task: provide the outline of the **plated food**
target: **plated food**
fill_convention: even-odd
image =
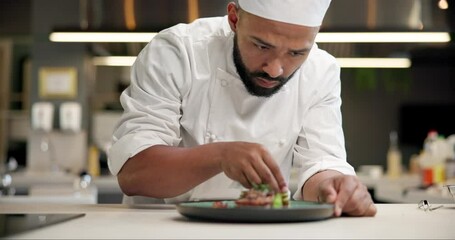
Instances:
[[[290,192],[280,193],[275,193],[266,185],[261,184],[255,186],[251,189],[243,191],[238,198],[233,200],[211,201],[186,202],[177,204],[177,209],[180,214],[188,218],[195,220],[210,221],[233,222],[265,223],[282,222],[290,222],[313,221],[326,219],[333,216],[334,208],[333,204],[325,204],[316,202],[300,201],[290,201]]]
[[[276,208],[280,208],[289,206],[290,200],[290,193],[289,191],[281,193],[276,193],[270,189],[270,187],[266,184],[258,184],[260,185],[255,185],[250,189],[242,191],[238,199],[234,201],[237,207],[246,207],[244,206],[253,207]],[[222,201],[215,201],[212,207],[219,208],[227,208],[228,205]]]
[[[314,221],[327,219],[333,216],[334,208],[333,204],[325,204],[316,202],[296,201],[291,201],[287,207],[275,208],[271,207],[239,206],[234,201],[226,200],[224,201],[210,201],[188,202],[181,203],[177,205],[177,211],[182,215],[190,219],[200,221],[238,222],[261,223],[291,222]],[[222,204],[224,207],[216,207],[217,204]]]

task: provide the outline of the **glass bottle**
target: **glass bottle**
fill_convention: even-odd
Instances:
[[[392,131],[389,135],[389,146],[387,154],[387,174],[389,178],[396,178],[400,177],[402,170],[402,156],[398,143],[398,135],[396,131]]]

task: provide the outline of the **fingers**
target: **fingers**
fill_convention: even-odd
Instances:
[[[287,184],[284,177],[283,176],[279,167],[267,151],[265,151],[262,155],[262,161],[258,164],[255,165],[255,168],[263,183],[269,184],[269,185],[274,191],[279,192],[286,192],[287,190]]]
[[[358,186],[358,182],[352,180],[351,176],[347,176],[343,178],[341,178],[337,181],[335,181],[335,188],[338,189],[338,194],[337,198],[335,202],[335,215],[339,217],[342,213],[342,209],[346,211],[346,204],[351,198],[354,194],[355,191]]]
[[[349,215],[356,216],[371,216],[372,213],[374,217],[375,211],[375,207],[366,187],[362,184],[358,184],[358,185],[352,194],[351,197],[346,203],[343,208],[343,212]]]
[[[334,215],[339,217],[343,213],[353,216],[373,216],[376,214],[377,210],[365,185],[360,182],[356,176],[345,176],[336,177],[323,182],[319,190],[319,198],[325,202],[334,204]]]
[[[337,196],[337,192],[333,185],[334,184],[328,184],[331,182],[327,182],[327,181],[322,184],[321,185],[318,196],[318,202],[333,203],[335,203]]]
[[[261,183],[261,179],[251,165],[247,164],[243,164],[238,166],[233,164],[226,166],[223,169],[223,170],[227,177],[236,181],[240,183],[243,187],[248,188],[252,188],[254,183],[255,184],[259,184]]]
[[[342,185],[340,181],[335,178],[332,178],[322,182],[320,188],[319,187],[318,200],[320,202],[322,202],[334,204],[334,215],[339,217],[342,213],[342,211],[344,204],[347,200],[345,199],[347,194],[343,192],[340,188]]]
[[[364,215],[365,216],[375,216],[377,212],[377,209],[374,203],[372,201]]]
[[[268,184],[275,192],[285,192],[288,190],[286,181],[282,174],[278,165],[265,148],[260,144],[240,142],[233,142],[220,145],[225,149],[222,163],[221,164],[221,168],[228,177],[241,183],[245,188],[251,188],[253,184]]]
[[[254,184],[255,185],[258,185],[262,183],[262,179],[261,178],[251,165],[246,165],[243,172],[242,173],[243,177],[243,181],[240,181],[241,184],[246,188],[252,188]]]
[[[244,176],[248,180],[249,184],[241,184],[246,187],[250,186],[254,183],[255,184],[268,184],[270,188],[277,192],[281,192],[281,189],[286,186],[284,178],[282,176],[281,172],[276,164],[272,159],[262,155],[258,155],[256,158],[246,162],[244,167],[242,167],[242,171]],[[287,188],[284,189],[287,190]]]
[[[252,188],[253,187],[252,184],[248,179],[248,177],[244,174],[242,174],[238,179],[237,181],[244,187],[248,189],[248,188]]]

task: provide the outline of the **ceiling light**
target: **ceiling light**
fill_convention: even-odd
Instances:
[[[132,33],[128,32],[52,32],[49,37],[50,41],[57,42],[148,42],[158,33],[152,32],[136,32]]]
[[[338,63],[339,63],[342,68],[407,68],[411,67],[411,63],[410,59],[406,58],[337,58]]]
[[[342,68],[409,68],[411,65],[411,61],[407,58],[337,58],[338,62]],[[105,57],[94,57],[93,62],[95,66],[131,66],[134,62],[136,58],[135,56],[109,56]]]
[[[450,34],[446,32],[320,32],[316,37],[316,42],[323,43],[385,43],[389,42],[402,43],[407,42],[407,43],[430,42],[436,43],[437,42],[450,42]]]
[[[449,9],[448,8],[449,6],[447,0],[439,0],[438,5],[439,8],[443,10]]]
[[[135,56],[109,56],[107,57],[94,57],[93,60],[93,64],[96,66],[131,66],[134,62],[136,58]]]
[[[393,42],[397,43],[402,42],[416,43],[419,42],[450,42],[450,34],[446,32],[320,32],[316,38],[316,42],[323,43],[338,43],[342,42],[347,43],[376,43]],[[158,33],[154,32],[54,32],[50,34],[50,40],[54,42],[148,42]]]

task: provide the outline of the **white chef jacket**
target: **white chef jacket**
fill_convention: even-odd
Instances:
[[[340,90],[340,69],[333,57],[314,45],[305,63],[279,92],[269,98],[253,96],[247,91],[236,70],[233,60],[233,34],[226,17],[199,19],[190,24],[180,24],[162,31],[142,50],[132,68],[130,85],[121,95],[120,99],[124,112],[114,132],[112,145],[108,152],[108,163],[111,173],[116,175],[127,160],[141,151],[154,145],[163,145],[189,147],[220,141],[243,141],[259,143],[266,147],[277,162],[288,182],[292,165],[298,169],[298,190],[302,187],[306,180],[314,174],[322,170],[331,169],[347,174],[354,175],[353,167],[347,163],[342,126]],[[228,178],[224,173],[220,173],[186,193],[174,198],[164,200],[169,203],[184,201],[215,199],[233,199],[238,198],[242,189],[241,185]],[[300,190],[293,195],[294,199],[301,199]]]

